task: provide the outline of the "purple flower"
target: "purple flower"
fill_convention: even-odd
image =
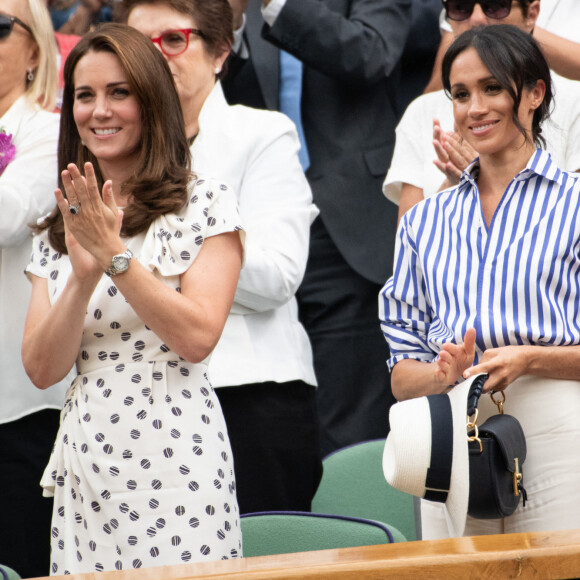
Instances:
[[[12,141],[13,136],[5,133],[4,130],[0,130],[0,175],[2,175],[7,166],[14,158],[16,153],[16,149]]]

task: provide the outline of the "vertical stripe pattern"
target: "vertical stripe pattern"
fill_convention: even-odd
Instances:
[[[390,370],[400,359],[411,358],[427,362],[434,360],[444,342],[460,343],[467,328],[473,326],[477,330],[476,363],[486,349],[507,345],[580,345],[580,184],[578,175],[561,171],[553,163],[548,153],[537,149],[524,170],[513,179],[504,193],[488,228],[484,220],[477,185],[473,177],[478,168],[477,159],[463,174],[458,186],[425,200],[410,210],[403,218],[397,234],[394,271],[379,295],[379,315],[383,332],[389,344],[392,355],[388,362]]]

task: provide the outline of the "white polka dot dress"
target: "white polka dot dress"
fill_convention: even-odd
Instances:
[[[223,416],[207,375],[207,361],[196,365],[182,360],[142,323],[109,277],[103,276],[90,301],[77,366],[78,374],[68,392],[55,447],[41,482],[46,495],[55,495],[52,528],[51,574],[63,574],[126,569],[241,557],[241,539],[231,450]],[[156,220],[145,234],[125,240],[135,257],[168,285],[179,291],[179,277],[195,259],[205,237],[241,228],[232,192],[218,181],[199,179],[191,184],[189,202],[179,214],[166,215]],[[57,300],[71,271],[69,258],[51,249],[45,232],[34,238],[32,259],[27,271],[48,279],[51,303]]]

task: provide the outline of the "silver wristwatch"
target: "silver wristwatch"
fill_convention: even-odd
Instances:
[[[127,249],[124,253],[113,256],[110,267],[104,272],[109,276],[112,277],[120,273],[127,271],[129,267],[130,261],[133,256],[132,250]]]

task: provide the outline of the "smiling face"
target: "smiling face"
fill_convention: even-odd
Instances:
[[[114,174],[118,177],[123,174],[131,175],[137,162],[142,132],[141,108],[129,85],[128,79],[117,56],[108,52],[96,52],[90,51],[80,59],[74,72],[74,97],[73,114],[80,138],[97,159],[102,172],[106,178]]]
[[[501,155],[511,152],[521,152],[526,155],[535,148],[531,139],[533,115],[536,108],[542,103],[544,82],[539,80],[534,88],[523,90],[518,111],[518,119],[530,138],[526,139],[514,122],[513,113],[514,102],[509,92],[502,87],[489,71],[474,48],[471,47],[458,55],[452,64],[449,77],[453,104],[455,122],[457,129],[463,138],[479,153],[480,157]]]
[[[30,33],[15,22],[9,36],[0,40],[0,116],[2,116],[19,97],[26,92],[26,76],[28,71],[36,68],[38,61],[38,48]],[[0,0],[0,13],[18,18],[30,26],[31,18],[27,6],[28,2],[21,0]]]
[[[227,56],[227,51],[218,56],[211,55],[207,50],[202,39],[194,34],[189,34],[189,46],[182,54],[175,56],[164,55],[174,78],[188,129],[193,126],[197,127],[197,120],[203,104],[215,85],[216,79],[216,71],[220,71]],[[150,38],[157,38],[167,31],[194,28],[199,28],[191,16],[181,13],[162,3],[137,5],[129,14],[127,23]],[[193,136],[190,130],[187,137]]]

